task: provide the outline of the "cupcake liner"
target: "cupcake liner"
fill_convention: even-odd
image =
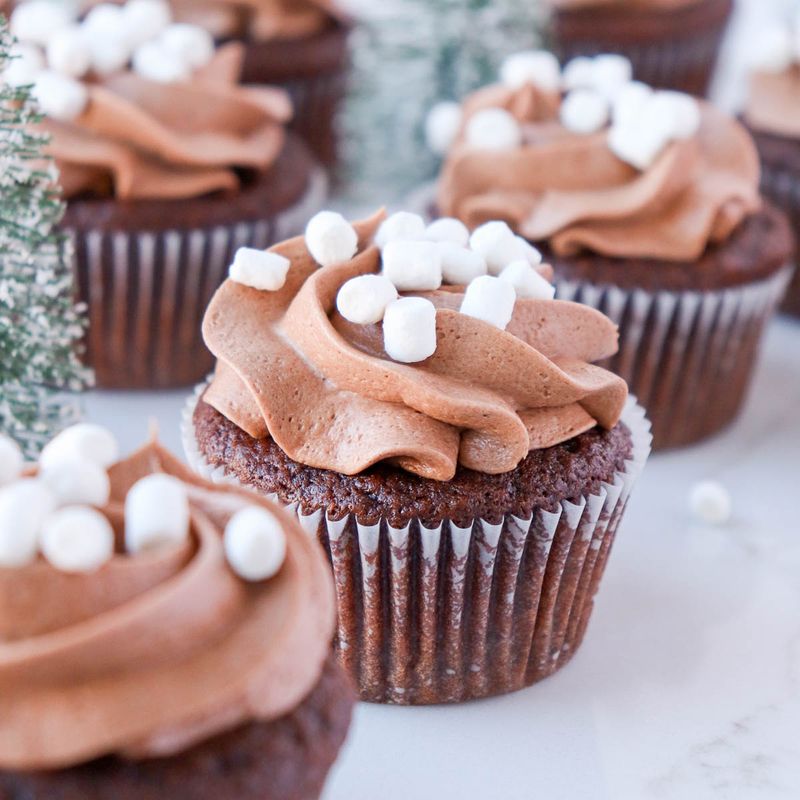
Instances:
[[[265,248],[301,231],[310,216],[322,206],[326,192],[326,177],[317,167],[303,198],[291,207],[263,220],[203,228],[185,228],[162,231],[138,231],[65,229],[73,244],[79,296],[88,308],[87,361],[94,371],[98,388],[164,388],[191,385],[211,370],[214,359],[204,346],[201,335],[202,318],[215,291],[226,277],[229,266],[238,247]]]
[[[366,526],[350,515],[335,521],[320,510],[297,516],[309,535],[316,536],[330,557],[335,579],[339,617],[335,647],[340,660],[356,681],[363,701],[400,704],[424,704],[456,702],[515,691],[547,677],[569,661],[583,639],[606,562],[632,488],[650,452],[650,427],[643,409],[631,397],[622,416],[633,437],[632,459],[599,492],[560,503],[555,510],[536,508],[529,520],[507,514],[496,524],[480,519],[463,528],[445,520],[432,528],[415,519],[400,529],[383,520]],[[222,469],[209,466],[198,449],[191,418],[205,384],[198,388],[185,407],[182,431],[187,460],[196,471],[213,481],[237,482]]]
[[[652,423],[654,449],[676,447],[696,442],[721,430],[736,417],[745,399],[765,326],[784,293],[793,269],[787,266],[766,280],[737,287],[714,291],[650,291],[556,279],[556,297],[579,302],[600,310],[620,326],[619,352],[601,365],[623,377],[646,409]]]

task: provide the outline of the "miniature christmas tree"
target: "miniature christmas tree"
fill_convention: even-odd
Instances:
[[[5,19],[0,16],[0,430],[17,440],[29,456],[34,454],[53,433],[75,420],[78,408],[73,394],[85,387],[91,375],[80,363],[78,350],[85,326],[81,309],[74,304],[74,283],[69,242],[57,228],[64,209],[57,187],[55,165],[42,154],[48,140],[34,129],[38,118],[30,87],[13,87],[1,79],[12,57],[12,42]]]

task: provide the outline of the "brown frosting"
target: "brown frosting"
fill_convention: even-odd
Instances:
[[[288,556],[278,576],[264,583],[248,584],[237,578],[227,564],[222,547],[222,529],[231,515],[244,506],[267,503],[241,490],[215,487],[200,480],[153,443],[111,469],[112,501],[105,511],[122,542],[124,498],[132,484],[150,472],[167,472],[185,481],[190,493],[192,536],[186,546],[133,556],[120,554],[98,572],[90,575],[64,575],[42,561],[21,569],[0,569],[0,769],[29,771],[67,767],[110,753],[136,758],[169,756],[249,721],[277,719],[298,705],[316,684],[329,650],[334,624],[334,600],[331,580],[321,552],[286,513],[269,506],[285,523]]]
[[[588,136],[568,132],[557,120],[558,98],[529,86],[517,91],[496,85],[477,92],[465,103],[465,118],[486,107],[506,107],[523,124],[524,145],[507,151],[489,153],[468,147],[460,137],[447,158],[439,185],[438,202],[441,213],[459,217],[472,227],[490,219],[505,219],[528,240],[547,241],[558,255],[572,255],[584,248],[609,256],[654,258],[675,261],[696,260],[710,243],[724,241],[745,217],[760,208],[758,155],[751,138],[740,124],[709,104],[702,103],[700,131],[694,138],[671,143],[648,170],[640,172],[617,158],[608,147],[606,130]]]
[[[350,278],[380,270],[380,253],[370,243],[383,215],[356,225],[360,238],[359,252],[351,261],[318,270],[301,237],[271,248],[292,261],[286,285],[278,292],[261,292],[228,280],[218,291],[207,312],[203,328],[206,342],[219,364],[204,400],[256,439],[270,436],[292,459],[311,466],[353,475],[382,460],[424,477],[440,480],[452,479],[458,465],[490,474],[512,471],[531,449],[556,445],[598,425],[611,428],[618,422],[628,392],[624,381],[589,362],[608,357],[617,350],[617,328],[600,313],[585,306],[561,301],[518,300],[512,320],[506,332],[458,312],[464,293],[455,287],[422,294],[437,306],[437,351],[429,360],[413,365],[395,363],[384,354],[381,326],[352,325],[334,310],[339,288]]]
[[[163,84],[144,79],[129,70],[89,83],[89,103],[80,117],[69,123],[46,118],[42,125],[51,138],[49,149],[60,170],[64,194],[68,198],[84,194],[113,195],[120,199],[181,199],[218,191],[236,189],[241,182],[236,169],[265,170],[276,160],[285,143],[284,124],[291,118],[291,103],[283,90],[236,86],[244,53],[241,44],[229,44],[218,50],[212,62],[195,74],[190,82]]]
[[[750,89],[744,115],[747,122],[754,129],[768,133],[791,138],[800,138],[800,65],[795,64],[786,70],[778,73],[756,72],[750,76]]]

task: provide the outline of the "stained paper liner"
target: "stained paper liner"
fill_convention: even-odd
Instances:
[[[307,533],[317,537],[329,556],[335,577],[339,619],[335,647],[338,657],[357,683],[362,701],[399,704],[428,704],[457,702],[519,690],[552,674],[571,659],[583,639],[603,572],[632,488],[650,452],[651,434],[644,410],[631,397],[622,418],[633,434],[632,459],[597,493],[561,503],[554,512],[536,508],[529,520],[507,514],[498,525],[479,519],[464,529],[446,520],[431,529],[415,519],[399,530],[385,520],[364,526],[351,516],[330,520],[323,511],[297,514]],[[214,481],[238,483],[221,468],[210,467],[198,449],[191,417],[205,385],[199,387],[185,408],[182,429],[186,458],[198,473]]]
[[[264,219],[211,227],[148,231],[92,230],[66,229],[73,242],[79,295],[88,308],[87,361],[95,372],[97,385],[102,388],[165,388],[192,385],[208,373],[214,363],[201,338],[202,317],[216,289],[223,281],[238,247],[265,248],[301,232],[308,220],[323,205],[326,192],[326,178],[317,167],[304,196],[294,206]]]
[[[785,267],[766,280],[738,287],[715,291],[649,291],[560,279],[556,280],[557,297],[586,304],[601,311],[620,326],[619,352],[601,365],[621,376],[646,409],[652,424],[655,449],[688,445],[720,431],[737,416],[746,397],[765,326],[783,296],[792,272],[792,267]]]

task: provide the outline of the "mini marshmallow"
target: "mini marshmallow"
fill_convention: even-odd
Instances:
[[[89,460],[77,458],[72,459],[64,458],[41,468],[39,479],[52,493],[60,506],[69,505],[87,505],[101,507],[108,503],[110,495],[110,482],[108,474],[104,468]]]
[[[52,566],[61,571],[69,573],[88,573],[96,571],[112,558],[114,551],[114,531],[108,519],[96,509],[83,506],[70,506],[53,513],[44,523],[40,539],[40,547],[43,555]]]
[[[10,484],[0,489],[0,568],[18,568],[31,563],[36,557],[40,532],[45,519],[55,508],[55,500],[50,492],[40,481],[33,479],[25,479]]]
[[[383,251],[383,273],[394,285],[399,292],[437,290],[442,285],[442,257],[438,246],[435,242],[395,240],[388,243]]]
[[[123,8],[124,21],[132,47],[137,47],[142,44],[157,37],[172,22],[172,15],[169,4],[163,0],[129,0]]]
[[[60,461],[80,459],[91,461],[106,470],[119,459],[119,446],[113,434],[107,429],[98,425],[87,423],[80,423],[64,430],[46,445],[40,456],[39,463],[42,468],[46,468]]]
[[[425,124],[425,133],[427,145],[433,153],[443,156],[449,151],[456,139],[460,130],[463,118],[463,113],[460,105],[455,102],[449,101],[439,103],[432,107],[427,116]]]
[[[264,581],[275,576],[280,570],[285,560],[287,546],[285,533],[279,520],[271,513],[265,509],[253,506],[237,512],[230,520],[226,526],[224,534],[224,548],[227,560],[233,571],[244,580],[250,582]]]
[[[470,239],[470,248],[483,256],[486,261],[490,275],[497,276],[509,264],[517,260],[527,258],[528,254],[517,237],[506,223],[501,221],[493,221],[481,225],[472,232]]]
[[[557,58],[551,52],[540,50],[518,52],[506,58],[501,67],[500,75],[502,83],[513,89],[519,89],[527,84],[531,84],[545,91],[558,91],[561,83],[561,69]]]
[[[747,60],[751,68],[756,71],[772,73],[779,73],[784,71],[792,65],[795,56],[793,39],[791,30],[783,24],[773,24],[759,29],[749,37],[747,49]]]
[[[536,267],[542,263],[543,259],[541,252],[521,236],[516,236],[516,239],[523,257],[531,266]]]
[[[536,269],[523,259],[509,264],[499,276],[500,280],[506,281],[512,285],[518,298],[545,300],[553,300],[555,296],[555,287],[542,277]]]
[[[17,5],[10,18],[10,30],[12,35],[21,42],[36,44],[46,47],[52,35],[73,22],[75,17],[68,7],[67,3],[59,2],[52,0],[34,0]]]
[[[388,356],[394,360],[403,363],[417,363],[425,360],[435,353],[437,343],[436,324],[436,308],[429,300],[417,297],[407,297],[395,301],[387,306],[383,322],[384,348]]]
[[[24,457],[20,447],[14,440],[0,433],[0,486],[7,484],[19,478],[24,466]]]
[[[133,52],[132,65],[134,71],[143,78],[155,82],[167,84],[188,81],[191,77],[191,66],[174,52],[166,48],[159,41],[149,41],[141,45]]]
[[[187,492],[183,483],[176,478],[165,474],[153,474],[139,480],[129,491],[125,501],[125,540],[127,552],[136,554],[142,551],[168,546],[179,546],[189,537],[189,506]]]
[[[321,211],[308,222],[305,233],[305,242],[308,250],[317,263],[324,267],[350,260],[356,253],[358,249],[358,236],[352,225],[340,214],[330,211]]]
[[[608,99],[613,99],[617,92],[632,80],[633,72],[631,61],[625,56],[618,54],[603,54],[593,57],[593,88],[605,95]]]
[[[241,247],[236,252],[234,261],[229,270],[229,278],[236,282],[261,291],[279,291],[285,284],[291,264],[290,260],[276,253],[245,247]]]
[[[392,214],[381,224],[374,238],[374,242],[381,250],[391,241],[400,241],[421,240],[426,238],[426,228],[424,220],[419,215],[404,211]]]
[[[642,171],[648,169],[655,161],[670,141],[671,131],[670,127],[660,124],[659,120],[651,120],[647,116],[643,116],[638,123],[611,126],[608,136],[608,144],[613,153],[621,160]]]
[[[129,41],[120,33],[86,32],[84,35],[86,40],[91,62],[91,69],[100,76],[105,76],[125,69],[132,55],[132,51]]]
[[[516,294],[513,286],[510,282],[488,275],[479,277],[472,281],[467,288],[460,310],[462,314],[482,320],[502,330],[506,328],[512,317],[516,300]]]
[[[89,101],[89,95],[87,87],[82,83],[74,79],[50,70],[45,70],[37,74],[32,93],[42,113],[55,120],[69,122],[74,120],[83,113]]]
[[[55,71],[76,79],[83,77],[89,70],[91,66],[91,56],[83,30],[81,26],[73,25],[61,29],[52,35],[47,46],[47,61],[50,68]]]
[[[127,28],[122,6],[109,3],[100,3],[92,8],[85,17],[83,21],[83,27],[87,35],[96,36],[126,36]]]
[[[467,285],[476,277],[487,274],[488,268],[486,261],[481,254],[469,249],[450,242],[438,242],[441,259],[443,281],[448,284],[459,285]]]
[[[640,118],[647,103],[654,93],[650,87],[640,81],[631,81],[620,89],[616,94],[612,103],[612,116],[613,124],[625,125],[637,123]]]
[[[584,56],[579,56],[570,60],[565,66],[563,70],[562,81],[562,87],[567,91],[578,89],[594,88],[594,62],[592,58]]]
[[[215,51],[214,39],[211,34],[200,26],[184,23],[179,23],[168,26],[160,35],[160,40],[161,45],[176,55],[193,69],[197,69],[206,65],[213,59]]]
[[[592,89],[578,89],[571,92],[564,98],[560,110],[560,119],[562,124],[566,129],[579,134],[592,134],[604,128],[608,122],[610,109],[608,101],[605,96]]]
[[[41,71],[45,68],[45,60],[39,48],[33,45],[21,43],[16,43],[12,46],[10,55],[12,56],[2,74],[2,78],[9,86],[16,87],[32,85]]]
[[[470,234],[469,230],[466,225],[459,220],[454,218],[440,218],[429,225],[425,231],[424,238],[430,241],[452,243],[464,248],[468,246]]]
[[[383,319],[386,307],[398,298],[398,294],[394,284],[386,276],[369,274],[359,276],[349,280],[340,288],[337,298],[337,308],[342,317],[353,323],[365,325],[378,323]]]
[[[685,93],[674,91],[658,91],[647,103],[644,112],[653,118],[662,118],[665,124],[671,125],[671,137],[680,140],[689,139],[696,135],[700,127],[701,121],[700,105],[695,98]]]
[[[478,112],[469,119],[466,129],[466,141],[472,147],[479,149],[497,151],[512,149],[519,147],[522,142],[522,129],[514,116],[504,109],[496,108],[489,108]]]
[[[702,481],[695,484],[690,491],[689,504],[692,515],[701,522],[714,525],[722,525],[729,521],[732,515],[732,500],[730,494],[724,485],[715,481]]]

